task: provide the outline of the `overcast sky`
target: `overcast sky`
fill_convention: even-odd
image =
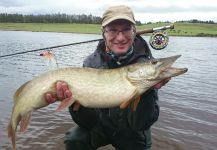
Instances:
[[[212,20],[217,22],[217,0],[106,0],[47,0],[0,0],[0,13],[11,13],[34,14],[43,14],[50,13],[48,14],[56,13],[79,14],[91,14],[97,16],[102,16],[104,10],[110,6],[123,4],[128,6],[132,8],[135,14],[136,21],[137,19],[144,23],[149,21],[153,22],[158,21],[169,21],[188,20],[192,19],[205,20]]]

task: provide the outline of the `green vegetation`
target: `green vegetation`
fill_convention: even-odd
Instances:
[[[39,32],[56,32],[79,33],[93,33],[97,34],[101,33],[101,29],[100,23],[103,18],[96,16],[83,14],[79,15],[73,14],[75,15],[62,14],[58,13],[58,14],[31,15],[15,14],[0,13],[0,30],[15,30],[15,31],[19,30]],[[180,36],[217,36],[217,23],[211,20],[207,21],[203,21],[195,19],[191,20],[183,21],[177,21],[175,24],[175,29],[171,30],[167,30],[169,35]],[[136,21],[138,30],[150,29],[151,28],[163,26],[170,24],[169,22],[163,22],[142,24],[140,21]]]
[[[91,33],[100,34],[101,32],[101,28],[100,24],[80,24],[70,23],[72,24],[66,23],[0,23],[0,30],[10,30],[19,31],[23,30],[24,31],[45,32],[56,32],[77,33]],[[195,23],[175,23],[175,29],[171,30],[167,30],[169,35],[180,36],[213,36],[217,37],[217,24],[213,24]],[[137,25],[137,30],[147,29],[161,26],[168,25],[168,23],[153,23],[151,24],[146,24],[138,26]]]
[[[217,24],[213,24],[195,23],[176,23],[174,24],[175,28],[172,30],[167,30],[167,32],[169,35],[178,36],[202,36],[217,37]],[[138,29],[142,30],[143,29],[158,27],[166,25],[168,25],[168,23],[152,23],[154,24],[149,24],[138,26]]]
[[[213,36],[217,37],[217,24],[208,24],[192,23],[179,23],[175,24],[175,30],[171,32],[171,34],[175,34],[176,36],[177,32],[180,36]]]
[[[72,23],[74,24],[60,23],[0,23],[0,30],[6,30],[21,31],[25,31],[42,32],[57,32],[74,33],[100,33],[100,25],[98,24],[78,24]]]

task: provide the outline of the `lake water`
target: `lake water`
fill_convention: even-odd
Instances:
[[[174,66],[186,67],[190,70],[186,74],[172,79],[166,86],[159,90],[160,101],[159,102],[161,111],[159,121],[152,126],[153,142],[153,150],[216,150],[217,144],[217,52],[217,38],[183,37],[170,37],[170,42],[167,48],[161,51],[152,50],[154,57],[165,57],[179,54],[183,55]],[[6,133],[6,129],[10,116],[13,104],[13,94],[19,86],[41,73],[51,69],[48,60],[39,56],[40,52],[35,52],[4,58],[0,58],[0,149],[7,150],[11,150],[11,145]],[[27,150],[31,148],[31,150],[45,149],[56,150],[64,149],[63,139],[66,131],[75,125],[71,119],[67,110],[56,114],[55,110],[58,104],[54,104],[33,113],[30,125],[25,135],[18,132],[17,137],[17,149]],[[82,34],[57,33],[37,32],[9,31],[0,31],[0,55],[57,45],[66,44],[100,38],[100,35]],[[56,56],[59,67],[74,66],[82,66],[82,61],[95,49],[97,42],[79,45],[54,49],[53,50]],[[144,37],[147,41],[149,37]]]

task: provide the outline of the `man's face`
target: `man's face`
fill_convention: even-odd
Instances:
[[[104,27],[104,34],[107,46],[109,49],[110,50],[119,55],[125,54],[132,45],[134,41],[135,29],[135,28],[129,21],[123,20],[118,20],[111,22],[111,23]]]

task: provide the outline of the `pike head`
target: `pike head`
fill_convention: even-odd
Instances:
[[[178,68],[172,67],[173,63],[182,55],[178,55],[174,56],[165,58],[153,59],[142,63],[138,63],[134,65],[127,66],[127,72],[128,70],[127,76],[130,82],[139,88],[140,93],[142,93],[154,86],[156,84],[165,79],[177,76],[187,72],[188,69],[186,68]]]

